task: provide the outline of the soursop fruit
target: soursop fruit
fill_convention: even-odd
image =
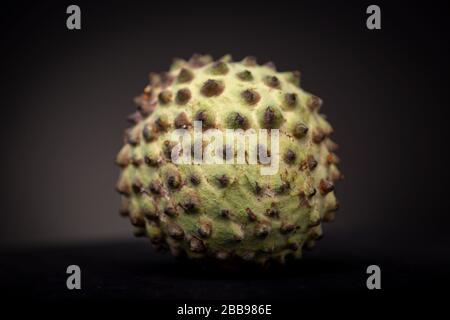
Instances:
[[[137,111],[129,116],[132,126],[126,130],[123,147],[115,160],[122,170],[116,187],[121,195],[121,215],[129,217],[137,236],[147,236],[155,248],[170,251],[173,255],[194,258],[211,258],[230,261],[242,260],[263,263],[273,260],[283,262],[288,255],[299,259],[303,249],[311,249],[322,236],[322,222],[332,221],[339,206],[334,191],[334,183],[342,177],[337,165],[339,160],[335,153],[337,146],[330,138],[333,128],[319,112],[322,102],[320,98],[300,89],[300,72],[278,72],[272,62],[260,66],[252,56],[234,63],[229,55],[215,61],[208,55],[195,55],[188,61],[176,58],[168,72],[149,74],[149,83],[135,101],[138,106]],[[195,121],[201,121],[202,129],[279,129],[279,168],[275,175],[262,175],[260,168],[268,165],[259,154],[257,164],[177,164],[172,155],[175,142],[170,138],[173,129],[183,129],[192,134]],[[236,151],[225,144],[222,157],[234,156]],[[257,145],[269,155],[271,143]],[[205,141],[201,140],[199,149],[204,148]]]

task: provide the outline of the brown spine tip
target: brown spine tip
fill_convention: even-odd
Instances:
[[[255,235],[258,237],[267,237],[271,231],[271,227],[270,223],[266,222],[259,222],[255,227]]]
[[[171,91],[168,90],[164,90],[159,93],[158,98],[161,104],[169,104],[167,103],[171,102],[173,95]]]
[[[179,73],[177,79],[177,80],[179,83],[183,83],[190,82],[194,77],[194,76],[193,72],[188,69],[184,68],[182,68]]]
[[[149,76],[149,85],[153,87],[157,87],[161,85],[161,78],[159,74],[154,72],[150,72],[148,78]]]
[[[148,85],[144,88],[143,92],[144,96],[144,98],[151,98],[153,94],[153,88],[149,85]]]
[[[131,128],[128,128],[124,130],[123,135],[123,142],[126,144],[131,144],[129,143],[131,132]]]
[[[122,147],[122,148],[119,152],[116,158],[115,162],[118,166],[122,167],[126,167],[130,162],[131,156],[130,157],[131,151],[131,147],[127,144]]]
[[[141,194],[142,188],[143,186],[141,181],[137,179],[132,183],[132,189],[134,193],[138,195]]]
[[[190,241],[190,249],[192,252],[201,253],[207,250],[202,240],[199,239],[195,237],[191,237],[193,238]]]
[[[287,244],[287,248],[293,251],[297,251],[300,248],[298,244],[294,242],[289,243]]]
[[[157,167],[159,165],[161,161],[156,157],[151,157],[147,155],[144,158],[145,163],[149,166],[153,167]]]
[[[319,144],[324,140],[326,136],[324,132],[319,128],[316,128],[316,130],[314,132],[312,139],[314,143]]]
[[[329,153],[327,156],[327,163],[330,164],[338,164],[339,162],[339,158],[333,153]]]
[[[127,143],[131,145],[132,146],[136,146],[138,145],[140,141],[139,136],[134,133],[130,130],[131,131],[127,131],[126,135]]]
[[[290,164],[294,163],[296,159],[296,155],[295,152],[290,149],[288,149],[285,153],[283,157],[285,163]]]
[[[194,117],[196,121],[200,121],[204,130],[214,127],[215,123],[215,117],[213,113],[208,110],[199,110],[195,115],[195,117]]]
[[[274,71],[276,71],[276,64],[275,66],[274,62],[270,61],[268,62],[267,62],[263,65],[266,67],[273,70]]]
[[[162,235],[153,235],[155,236],[150,236],[150,241],[152,245],[157,247],[161,245],[163,241],[163,239]]]
[[[162,87],[166,87],[171,85],[175,79],[173,75],[172,75],[168,72],[163,72],[160,74],[161,82]]]
[[[237,76],[240,80],[245,81],[249,81],[253,80],[253,76],[251,72],[249,70],[245,70],[238,73],[237,72]]]
[[[205,55],[195,54],[190,58],[189,63],[189,65],[194,68],[198,68],[202,67],[211,62],[212,62],[212,57],[209,55]]]
[[[218,61],[212,65],[211,70],[213,74],[218,75],[224,75],[228,73],[229,69],[227,65],[228,64],[223,61]]]
[[[250,221],[257,221],[257,217],[255,213],[249,208],[246,208],[246,213]]]
[[[156,180],[151,182],[150,181],[149,188],[150,192],[156,195],[160,195],[162,190],[162,186],[160,181]]]
[[[251,251],[247,251],[242,254],[242,259],[245,261],[252,261],[255,257],[255,252]]]
[[[261,98],[259,94],[259,93],[252,89],[247,89],[241,93],[241,96],[247,104],[252,105],[254,105],[259,102],[260,98]]]
[[[308,127],[302,123],[299,123],[294,127],[293,134],[297,139],[301,139],[301,138],[305,137],[308,131]]]
[[[135,97],[133,100],[136,105],[139,106],[143,104],[153,100],[154,96],[154,92],[152,88],[148,86],[144,89],[144,93],[143,93],[140,95]]]
[[[268,106],[265,110],[262,119],[262,126],[267,129],[270,128],[279,128],[283,122],[283,118],[281,112],[276,107]]]
[[[300,71],[293,71],[291,75],[290,82],[297,86],[301,85],[300,84],[300,79],[301,75]]]
[[[167,184],[169,188],[174,189],[178,189],[181,185],[181,178],[179,174],[175,172],[174,173],[170,173],[167,178]]]
[[[327,148],[330,152],[334,152],[334,151],[338,150],[339,147],[338,144],[337,144],[330,139],[327,139],[325,143]]]
[[[174,125],[177,129],[181,128],[184,129],[188,128],[191,124],[185,112],[181,112],[175,119],[174,121]]]
[[[313,111],[317,110],[321,107],[323,103],[322,99],[316,96],[312,95],[311,95],[308,100],[307,105],[310,110],[310,111],[314,112]]]
[[[241,115],[240,113],[236,112],[237,113],[233,114],[231,121],[232,121],[231,127],[234,128],[236,128],[247,129],[249,124],[247,118]]]
[[[311,219],[309,222],[308,227],[312,228],[315,227],[319,226],[321,224],[322,220],[322,219],[318,217],[319,218]]]
[[[255,182],[254,190],[256,194],[260,195],[262,192],[262,188],[259,184],[258,182]]]
[[[280,88],[281,85],[279,79],[275,76],[265,76],[263,80],[266,85],[272,88]]]
[[[340,207],[340,202],[336,199],[333,205],[329,206],[327,209],[327,211],[338,211]]]
[[[224,218],[229,218],[230,216],[230,211],[226,209],[222,209],[220,212],[220,216]]]
[[[116,190],[121,194],[125,196],[130,196],[131,194],[132,189],[130,184],[129,181],[122,177],[121,177],[118,182],[116,186]]]
[[[269,254],[274,252],[274,248],[272,247],[264,247],[260,249],[262,251],[260,252],[267,253]]]
[[[207,122],[208,120],[208,113],[204,110],[202,110],[198,112],[195,117],[195,120],[203,122]]]
[[[227,54],[223,56],[218,60],[222,61],[227,62],[232,62],[233,60],[233,59],[231,54]]]
[[[157,102],[156,100],[152,100],[150,101],[146,101],[141,104],[138,107],[138,111],[143,115],[141,116],[146,117],[153,113],[153,112],[157,106]]]
[[[203,85],[201,89],[201,93],[205,96],[208,97],[219,96],[224,90],[224,84],[216,80],[210,79],[203,84]]]
[[[286,181],[283,181],[277,190],[277,191],[279,194],[283,194],[284,193],[290,189],[290,183]]]
[[[139,156],[133,155],[131,158],[131,162],[134,167],[139,167],[144,162],[143,159],[138,157]]]
[[[291,108],[296,106],[298,102],[298,98],[297,94],[293,93],[286,93],[284,96],[284,101],[286,105],[286,106],[291,107]]]
[[[177,216],[177,212],[175,208],[173,207],[168,207],[164,209],[164,213],[169,216],[171,217],[175,217]]]
[[[163,132],[167,130],[170,126],[170,124],[168,120],[167,116],[159,116],[155,121],[155,123],[156,127],[159,132]]]
[[[314,156],[310,155],[307,158],[306,163],[307,161],[307,166],[310,171],[312,171],[317,167],[318,163],[315,159]]]
[[[191,98],[191,91],[187,88],[183,88],[178,91],[176,97],[176,103],[180,105],[185,105]]]
[[[229,256],[230,255],[226,252],[224,251],[220,251],[216,253],[216,258],[219,260],[226,260]]]
[[[224,174],[216,178],[218,183],[219,183],[219,186],[223,188],[227,187],[230,183],[230,180],[227,175]]]
[[[321,179],[319,184],[319,188],[322,195],[325,195],[334,190],[334,185],[331,181],[327,180]]]
[[[311,205],[309,201],[307,196],[304,191],[300,191],[298,195],[299,199],[301,205],[307,208],[311,208]]]
[[[196,186],[200,184],[201,182],[201,180],[199,176],[195,175],[191,175],[189,179],[192,184]]]
[[[183,59],[178,57],[174,57],[172,60],[172,63],[170,68],[171,70],[175,70],[185,65],[186,63],[187,62]]]
[[[136,227],[133,231],[133,235],[136,237],[142,237],[146,236],[146,234],[145,227],[141,226],[143,227]]]
[[[120,215],[124,217],[129,216],[130,213],[129,208],[129,202],[130,202],[128,198],[124,197],[122,197],[120,210],[119,211]]]
[[[156,134],[149,125],[145,125],[142,132],[143,137],[146,142],[150,142],[156,139]]]
[[[197,231],[198,231],[198,233],[202,238],[206,238],[210,237],[212,232],[212,228],[210,223],[200,223],[200,224]]]
[[[132,124],[136,124],[140,122],[142,119],[143,118],[141,113],[138,111],[135,112],[131,114],[127,117],[127,121]]]
[[[130,216],[130,221],[133,226],[138,227],[144,227],[145,225],[145,220],[140,216]]]
[[[294,224],[287,222],[282,222],[282,223],[280,227],[280,231],[282,234],[286,234],[292,232],[295,228],[295,224]]]
[[[343,180],[344,179],[344,175],[338,170],[337,169],[332,172],[331,173],[331,180],[335,182],[339,180]]]
[[[312,196],[316,195],[317,192],[315,188],[311,188],[313,189],[310,189],[307,195],[309,198],[314,197]]]
[[[199,207],[199,199],[195,196],[191,196],[184,200],[183,203],[180,203],[180,206],[184,209],[186,213],[195,213],[198,211]]]
[[[268,208],[267,210],[266,208],[265,215],[272,218],[278,218],[279,216],[279,211],[274,208]]]
[[[335,213],[334,211],[330,211],[326,213],[325,212],[323,219],[321,219],[325,222],[331,222],[335,220]]]
[[[233,236],[233,240],[237,242],[242,242],[240,241],[244,240],[244,234],[241,232],[236,232]]]
[[[243,59],[242,64],[249,67],[252,67],[257,65],[257,61],[256,57],[252,56],[248,56]]]
[[[125,217],[129,216],[130,212],[129,212],[128,208],[121,208],[119,211],[120,216]]]
[[[163,153],[165,157],[169,160],[171,159],[172,148],[173,149],[175,145],[175,142],[167,140],[165,140],[162,147],[163,149]]]
[[[167,232],[169,235],[171,237],[176,240],[182,240],[184,237],[184,232],[182,228],[178,225],[174,223],[169,223],[167,226]]]
[[[275,113],[273,109],[274,108],[268,107],[264,113],[264,124],[267,126],[269,126],[274,122],[275,118]]]
[[[159,213],[156,211],[147,209],[143,209],[142,212],[145,217],[147,220],[152,221],[158,221],[159,219]]]

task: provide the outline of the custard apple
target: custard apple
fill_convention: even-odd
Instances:
[[[300,258],[303,249],[311,249],[322,236],[322,222],[332,221],[339,205],[334,192],[334,183],[342,177],[337,165],[339,160],[335,153],[337,146],[330,138],[333,129],[324,116],[318,113],[322,103],[321,98],[300,89],[300,72],[278,72],[273,63],[259,64],[253,56],[234,63],[229,55],[215,61],[208,55],[194,55],[189,60],[175,59],[168,72],[149,74],[149,83],[135,100],[138,110],[127,118],[133,125],[125,131],[124,144],[115,161],[122,169],[116,188],[121,195],[121,215],[129,217],[136,236],[147,236],[156,249],[169,250],[175,256],[194,258],[210,258],[229,261],[249,261],[264,264],[269,261],[285,262],[286,257]],[[268,166],[262,155],[271,156],[271,143],[258,143],[257,164],[241,163],[179,163],[173,158],[176,142],[171,137],[173,131],[180,128],[193,136],[194,123],[201,123],[200,131],[233,129],[238,130],[278,129],[279,161],[276,173],[263,175],[260,169]],[[233,145],[224,144],[223,153],[224,161],[237,155]],[[205,151],[205,140],[197,141],[193,143]],[[201,160],[198,155],[191,150],[194,159]],[[244,157],[250,157],[248,149]]]

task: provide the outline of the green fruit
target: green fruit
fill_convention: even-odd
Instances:
[[[258,65],[254,58],[249,57],[240,62],[232,62],[229,56],[215,61],[209,56],[194,55],[189,61],[176,60],[167,73],[150,75],[150,83],[136,100],[138,112],[129,117],[134,125],[126,131],[125,144],[115,160],[122,170],[117,186],[122,198],[121,214],[129,217],[137,235],[147,235],[155,247],[170,250],[174,256],[185,255],[191,258],[210,258],[232,261],[242,260],[263,263],[272,260],[283,262],[287,256],[300,257],[303,249],[311,249],[322,234],[322,222],[331,221],[339,205],[334,193],[334,182],[342,177],[337,167],[338,159],[334,152],[337,146],[330,138],[332,127],[318,112],[322,103],[321,99],[299,88],[300,72],[277,72],[273,64]],[[240,130],[279,129],[279,169],[275,175],[261,175],[260,167],[267,166],[262,160],[254,165],[236,164],[175,164],[171,157],[175,142],[170,139],[173,129],[183,129],[193,133],[195,121],[202,121],[202,129],[235,129]],[[223,149],[224,159],[230,156],[229,145]],[[260,146],[270,155],[271,144]],[[197,141],[198,149],[204,148],[201,141]]]

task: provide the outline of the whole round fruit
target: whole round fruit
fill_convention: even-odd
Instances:
[[[337,167],[338,159],[334,152],[338,146],[330,139],[332,127],[318,111],[323,103],[321,99],[300,89],[300,72],[277,72],[272,62],[260,66],[252,56],[234,63],[228,55],[216,61],[207,55],[195,55],[188,61],[176,59],[168,72],[150,74],[149,83],[136,101],[139,109],[128,118],[134,124],[125,131],[125,143],[115,162],[123,169],[116,187],[122,196],[121,214],[129,218],[135,229],[135,235],[149,237],[153,245],[160,249],[169,249],[173,255],[194,258],[211,258],[230,261],[242,260],[263,263],[272,260],[283,262],[287,256],[301,257],[303,248],[310,249],[322,235],[322,222],[332,221],[339,204],[334,193],[334,183],[342,176]],[[201,161],[205,155],[194,153],[192,163],[180,163],[173,157],[175,144],[172,134],[177,128],[194,136],[196,122],[201,124],[200,132],[216,129],[224,132],[228,129],[245,131],[267,129],[270,137],[277,137],[278,149],[274,150],[274,142],[263,144],[258,140],[257,163],[249,163],[251,144],[247,144],[244,163],[226,162],[238,153],[234,144],[222,147],[223,163],[205,163]],[[275,151],[280,154],[275,174],[262,174],[261,169],[270,165],[266,160],[274,156]],[[193,141],[205,153],[205,141],[202,136],[200,141]]]

